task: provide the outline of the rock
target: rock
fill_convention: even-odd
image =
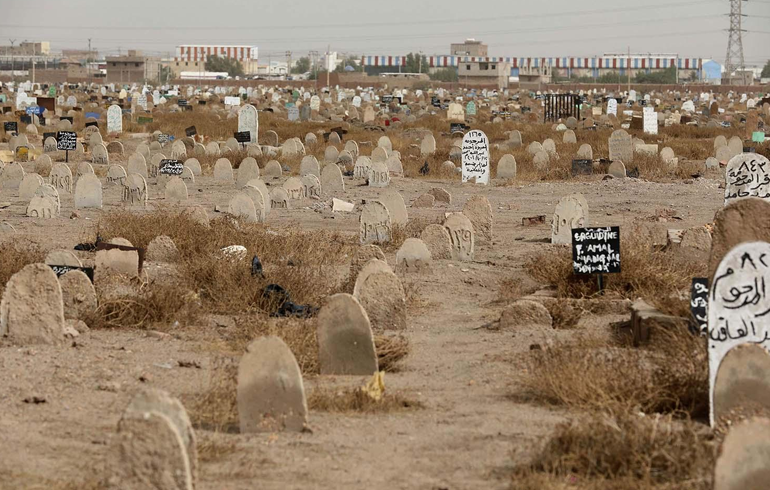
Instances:
[[[518,300],[504,309],[500,317],[500,329],[503,330],[525,327],[552,328],[552,319],[548,310],[540,303],[529,300]]]

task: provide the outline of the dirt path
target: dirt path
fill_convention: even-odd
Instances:
[[[526,455],[526,449],[543,439],[570,412],[515,401],[516,382],[525,372],[524,357],[531,344],[545,341],[533,332],[493,332],[480,327],[498,317],[503,305],[496,303],[500,280],[521,270],[525,256],[541,247],[550,227],[521,228],[521,217],[551,213],[559,198],[572,192],[583,192],[591,205],[592,224],[625,224],[634,218],[653,215],[658,208],[674,208],[684,219],[669,226],[678,229],[707,223],[722,203],[716,181],[696,181],[693,185],[630,182],[551,183],[485,188],[443,183],[455,199],[448,209],[410,210],[410,217],[438,217],[445,211],[460,210],[468,196],[482,192],[490,199],[495,218],[495,241],[478,247],[475,263],[437,262],[430,273],[404,279],[418,289],[422,305],[410,312],[407,334],[412,349],[400,372],[385,375],[386,387],[424,405],[422,409],[370,415],[347,415],[310,412],[311,434],[243,435],[199,432],[200,440],[235,447],[221,459],[202,462],[199,490],[315,488],[422,489],[509,488],[511,466]],[[79,482],[99,473],[122,410],[134,392],[145,384],[165,389],[177,396],[203,392],[209,379],[211,353],[204,347],[211,334],[185,330],[176,337],[157,339],[137,331],[93,331],[66,348],[0,346],[0,488],[55,488],[50,482]],[[57,220],[56,229],[37,227],[30,220],[14,219],[19,229],[48,248],[71,247],[83,236],[83,221]],[[328,226],[351,233],[357,229],[355,215],[322,220],[311,210],[295,210],[285,216],[277,214],[271,226],[288,219],[308,227]],[[394,183],[408,203],[431,186],[430,182],[409,180]],[[318,383],[356,386],[365,383],[365,378],[309,378],[305,388],[310,393]],[[202,369],[178,367],[178,360],[197,360]],[[207,195],[205,205],[222,199],[203,182]],[[350,200],[367,198],[369,189],[352,189]],[[34,395],[47,400],[42,405],[23,402]],[[63,217],[71,212],[70,200],[63,200]],[[556,332],[554,339],[568,338],[572,333]]]

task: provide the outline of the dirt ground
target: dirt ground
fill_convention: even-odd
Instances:
[[[546,339],[537,331],[498,332],[482,327],[498,318],[504,304],[497,301],[502,279],[523,277],[522,265],[529,254],[548,246],[551,217],[559,198],[580,191],[590,204],[590,225],[628,225],[635,219],[654,216],[658,209],[673,209],[681,220],[667,224],[672,228],[687,228],[711,222],[724,199],[716,176],[664,184],[632,179],[602,181],[598,175],[584,180],[483,186],[461,185],[458,180],[392,179],[391,186],[403,194],[411,218],[441,219],[446,212],[461,210],[468,197],[484,194],[490,201],[494,216],[494,243],[478,243],[474,262],[435,261],[431,271],[401,277],[419,293],[420,305],[410,308],[406,334],[412,350],[398,372],[385,374],[385,387],[421,404],[420,408],[381,414],[309,413],[312,433],[236,434],[196,430],[199,442],[232,447],[220,457],[201,461],[198,488],[208,490],[264,488],[269,489],[348,488],[389,489],[502,489],[511,487],[511,467],[526,460],[559,423],[578,413],[523,400],[519,381],[527,372],[526,358],[532,344],[560,343],[576,335],[575,331],[556,331]],[[63,347],[0,345],[0,489],[82,488],[102,471],[121,413],[136,390],[146,385],[161,388],[188,401],[205,392],[212,368],[208,345],[221,334],[216,327],[201,325],[160,337],[142,330],[91,330]],[[0,190],[0,200],[11,204],[0,210],[0,220],[11,223],[18,233],[1,239],[37,243],[44,249],[69,248],[92,236],[101,214],[122,208],[119,187],[105,186],[103,210],[79,210],[72,220],[73,195],[61,194],[62,217],[50,221],[26,218],[17,191]],[[266,225],[277,231],[296,226],[306,229],[332,229],[355,235],[358,231],[358,213],[341,214],[309,209],[318,201],[302,200],[291,209],[271,212]],[[190,205],[204,205],[213,220],[215,205],[225,206],[234,188],[204,176],[190,187]],[[452,194],[452,204],[426,209],[410,208],[410,203],[432,187],[443,187]],[[306,393],[320,386],[360,386],[366,378],[306,376]],[[346,180],[344,199],[355,202],[376,197],[380,191]],[[606,331],[618,315],[583,317],[584,330]],[[546,214],[548,225],[522,227],[522,217]],[[164,205],[158,187],[151,183],[148,210]],[[196,361],[201,367],[180,367],[180,361]],[[35,396],[45,403],[26,403]],[[386,255],[394,266],[395,252]]]

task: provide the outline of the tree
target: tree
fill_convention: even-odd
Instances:
[[[362,72],[363,68],[360,64],[360,60],[354,56],[349,56],[333,71],[338,72],[350,71],[344,69],[349,66],[353,68],[353,71],[358,72]]]
[[[597,83],[610,84],[620,83],[621,79],[620,75],[616,72],[609,72],[603,74],[597,78]]]
[[[676,73],[676,67],[672,66],[664,70],[660,70],[649,73],[638,73],[634,78],[634,83],[661,84],[672,84],[676,83],[677,74]]]
[[[761,78],[770,78],[770,60],[768,60],[766,64],[765,64],[761,73]]]
[[[408,73],[428,73],[429,69],[429,65],[427,59],[425,55],[416,54],[411,52],[406,55],[406,60],[405,64],[404,71]]]
[[[205,70],[211,72],[227,72],[229,76],[243,76],[244,72],[242,64],[237,59],[216,56],[215,54],[207,58],[205,65]]]
[[[297,60],[295,66],[291,69],[292,73],[303,74],[310,71],[310,59],[307,57],[302,57]]]
[[[440,69],[429,75],[431,80],[439,81],[444,82],[457,82],[459,77],[456,68],[444,68]]]

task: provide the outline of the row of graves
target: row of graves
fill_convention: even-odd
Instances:
[[[307,91],[266,88],[162,88],[111,86],[78,93],[76,88],[60,88],[62,103],[73,117],[56,108],[32,115],[23,132],[18,114],[4,111],[4,135],[12,158],[1,164],[0,187],[25,204],[27,218],[60,218],[62,195],[72,195],[75,209],[102,209],[106,188],[118,188],[120,205],[145,207],[150,195],[148,183],[156,185],[161,199],[188,207],[205,224],[210,211],[197,206],[189,188],[203,177],[198,157],[216,157],[212,179],[231,195],[219,210],[251,222],[264,222],[275,209],[290,209],[302,199],[331,200],[331,212],[358,212],[360,247],[351,265],[354,293],[333,295],[316,313],[320,375],[371,375],[376,386],[379,369],[373,331],[407,329],[408,320],[402,275],[430,269],[434,260],[473,261],[477,242],[493,243],[493,212],[488,198],[477,194],[439,223],[427,226],[418,238],[407,238],[396,254],[396,268],[391,268],[378,244],[390,242],[394,226],[408,223],[408,208],[401,194],[390,187],[391,179],[404,178],[401,157],[385,135],[366,156],[355,140],[344,141],[343,130],[280,141],[274,131],[259,135],[259,111],[269,111],[300,121],[305,106],[306,119],[397,126],[399,120],[440,113],[455,125],[456,139],[448,163],[464,182],[486,185],[491,183],[490,142],[485,132],[468,127],[481,113],[496,120],[544,118],[543,94],[410,92],[376,94],[373,90],[332,89],[314,95]],[[745,139],[717,137],[710,169],[725,166],[725,207],[716,216],[713,235],[706,238],[710,255],[710,277],[693,279],[694,333],[708,343],[710,421],[712,425],[735,412],[769,410],[770,334],[762,319],[770,310],[764,275],[770,263],[770,162],[760,154],[744,152]],[[29,264],[8,281],[0,303],[0,335],[17,345],[58,344],[77,334],[78,320],[98,306],[96,290],[108,275],[140,276],[145,261],[165,261],[175,246],[168,237],[158,237],[143,251],[122,238],[95,244],[92,263],[85,264],[69,250],[53,250],[42,264]],[[625,130],[637,123],[639,107],[646,134],[654,134],[658,124],[744,124],[748,133],[755,113],[757,133],[770,112],[770,104],[757,97],[697,95],[684,100],[675,93],[660,94],[661,101],[628,93],[623,101],[588,92],[579,116],[553,124],[565,144],[577,144],[579,132],[600,125],[616,127],[609,140],[609,174],[624,178],[637,153],[653,153],[676,165],[674,151],[636,140]],[[114,488],[130,488],[138,482],[166,483],[168,488],[195,488],[199,466],[194,431],[182,403],[164,392],[153,390],[137,394],[123,413],[112,443],[119,462],[109,469]],[[291,349],[278,337],[255,338],[239,361],[236,389],[240,432],[299,431],[308,428],[308,409],[301,372]],[[589,221],[589,204],[581,194],[561,198],[553,213],[551,243],[572,247],[575,274],[604,276],[622,271],[619,227]],[[238,131],[227,141],[203,143],[194,127],[177,139],[161,132],[146,136],[124,164],[110,162],[111,155],[123,155],[123,119],[151,118],[154,111],[191,110],[216,110],[238,120]],[[730,470],[741,461],[743,474],[765,471],[765,464],[749,452],[769,450],[770,430],[765,419],[752,419],[733,428],[725,441],[716,469],[717,479],[731,479]],[[452,195],[436,186],[410,203],[413,208],[452,205]],[[558,154],[555,140],[528,142],[527,153],[541,166]],[[86,108],[105,111],[109,144],[98,130],[103,115],[85,116],[98,122],[80,129],[72,124]],[[377,198],[360,204],[344,200],[346,189],[362,183],[377,191]],[[582,145],[575,156],[577,173],[594,171],[593,148]],[[497,165],[497,179],[516,179],[516,159],[507,153]],[[299,175],[288,177],[278,158],[302,156]],[[436,138],[429,132],[421,136],[420,155],[436,153]],[[246,249],[236,244],[221,250],[221,260],[242,259]],[[13,86],[16,108],[34,104],[30,97],[19,102],[20,89],[34,94],[43,88]],[[322,137],[327,145],[322,161],[306,154],[305,145],[318,145]],[[246,150],[247,156],[235,170],[227,155]],[[513,130],[504,145],[523,146],[521,133]],[[635,336],[645,341],[643,321],[637,321]],[[26,169],[50,167],[48,178]],[[13,225],[3,222],[0,233],[13,233]],[[612,111],[625,102],[622,120]],[[267,155],[271,160],[261,168],[256,158]],[[695,102],[710,109],[708,114],[696,110]],[[37,127],[57,129],[41,136]],[[745,104],[745,122],[739,119]]]

